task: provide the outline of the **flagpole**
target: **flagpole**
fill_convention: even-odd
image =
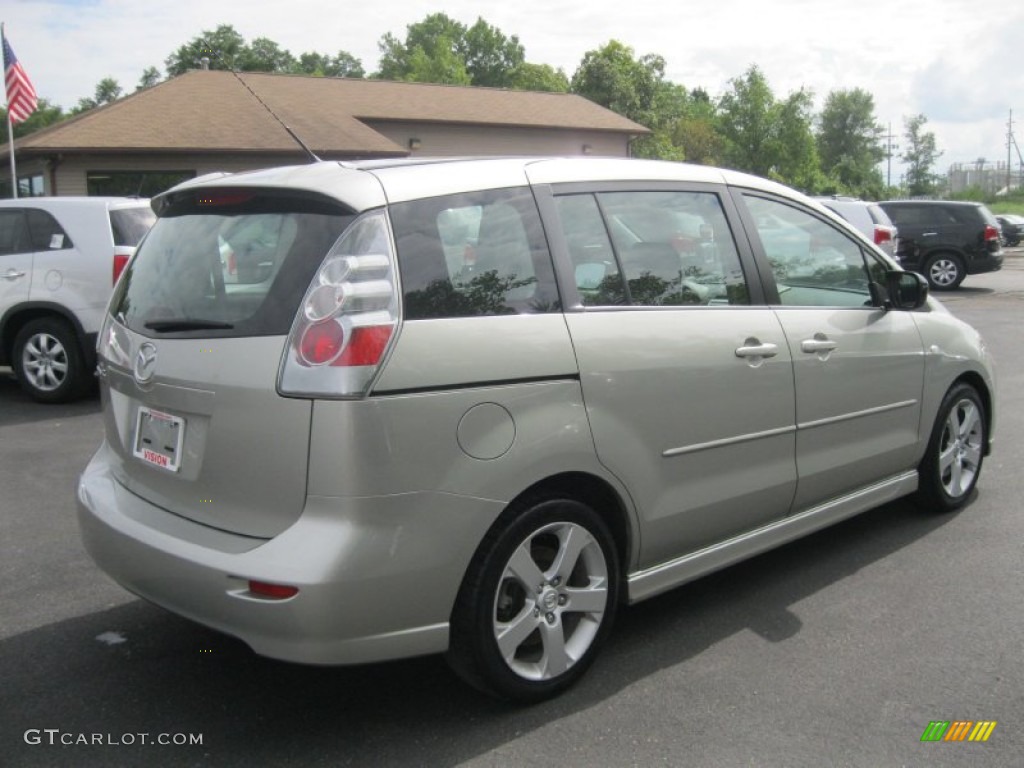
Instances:
[[[13,126],[10,110],[10,105],[6,88],[6,75],[5,77],[5,100],[7,104],[6,108],[8,140],[10,159],[12,194],[12,198],[18,198],[18,193],[14,147]],[[0,22],[0,46],[5,38],[4,24]]]
[[[8,139],[10,158],[10,162],[12,186],[12,197],[17,199],[18,193],[15,158],[14,146],[13,129],[10,113],[8,108],[7,117]]]

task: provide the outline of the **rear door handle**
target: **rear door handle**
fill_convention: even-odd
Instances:
[[[14,268],[10,268],[2,277],[6,280],[11,281],[18,279],[25,276],[27,274],[25,272],[16,270]]]
[[[761,344],[757,343],[751,344],[749,340],[746,344],[737,348],[735,351],[736,356],[742,358],[760,357],[764,358],[777,356],[778,352],[778,347],[776,344],[766,343]]]

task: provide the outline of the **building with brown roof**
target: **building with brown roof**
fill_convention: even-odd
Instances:
[[[239,81],[231,72],[195,70],[15,141],[19,183],[33,194],[152,194],[179,180],[214,171],[234,171],[305,162],[307,157],[281,124],[286,123],[321,159],[348,159],[413,155],[629,155],[630,139],[650,132],[644,127],[577,95],[373,80],[248,73]],[[3,171],[0,190],[10,190],[9,168]],[[280,123],[259,101],[272,108]]]

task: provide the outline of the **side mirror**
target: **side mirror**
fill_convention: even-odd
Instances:
[[[894,309],[911,310],[917,309],[924,305],[928,296],[928,284],[924,277],[914,272],[906,272],[895,270],[886,272],[886,285],[889,301]]]

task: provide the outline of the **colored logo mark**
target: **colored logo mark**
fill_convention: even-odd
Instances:
[[[988,740],[997,725],[997,721],[931,721],[925,729],[920,740],[926,742],[946,741],[955,742],[969,741],[974,742],[984,742]]]

